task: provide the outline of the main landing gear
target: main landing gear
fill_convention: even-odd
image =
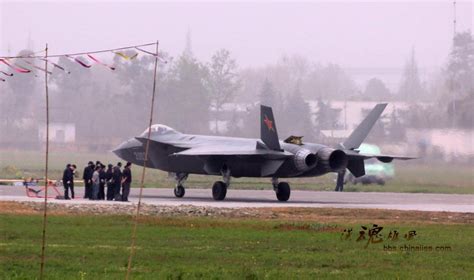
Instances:
[[[188,176],[188,174],[186,173],[177,173],[175,174],[176,186],[174,190],[174,195],[179,198],[182,198],[185,194],[185,189],[183,185]]]
[[[221,173],[223,177],[223,181],[216,181],[213,185],[212,189],[212,193],[213,199],[219,201],[224,200],[226,196],[227,190],[230,184],[230,171],[225,165],[221,171]]]
[[[278,200],[281,201],[288,201],[288,200],[290,197],[291,192],[290,185],[286,182],[278,182],[278,178],[272,178],[272,184]]]

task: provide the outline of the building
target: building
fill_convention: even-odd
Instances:
[[[55,143],[75,143],[76,135],[75,124],[71,123],[50,123],[49,128],[49,136],[50,142]],[[46,131],[45,124],[43,124],[38,126],[38,135],[40,142],[46,142]]]

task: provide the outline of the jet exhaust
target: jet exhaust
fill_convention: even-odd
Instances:
[[[317,152],[317,156],[319,164],[321,164],[324,169],[331,172],[336,172],[345,169],[347,165],[348,161],[347,155],[341,150],[337,150],[330,148],[323,148]]]
[[[311,153],[312,152],[306,149],[299,149],[295,154],[293,160],[296,168],[300,171],[305,171],[315,166],[317,162],[317,158],[315,154]]]
[[[292,146],[288,146],[284,148],[295,155],[292,157],[293,164],[297,171],[300,172],[306,171],[316,166],[318,159],[316,155],[309,150],[304,148],[296,147]]]

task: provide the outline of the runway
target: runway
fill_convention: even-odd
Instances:
[[[225,201],[213,201],[211,189],[186,189],[186,195],[182,198],[175,198],[172,189],[164,189],[148,188],[143,191],[142,202],[146,204],[172,206],[188,205],[224,208],[297,207],[328,208],[388,209],[399,210],[436,211],[474,213],[474,195],[447,194],[401,193],[357,192],[298,191],[292,191],[289,202],[280,202],[276,200],[275,193],[271,190],[241,190],[229,189]],[[0,186],[0,201],[44,201],[40,198],[30,198],[26,196],[24,187],[12,186]],[[52,203],[73,203],[84,204],[107,203],[119,203],[108,201],[93,201],[82,199],[83,193],[83,187],[76,187],[76,200],[59,200],[52,198],[48,200]],[[130,198],[131,203],[137,203],[139,189],[132,189]]]

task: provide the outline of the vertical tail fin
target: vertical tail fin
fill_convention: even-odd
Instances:
[[[388,103],[381,103],[376,105],[368,115],[342,144],[344,149],[354,149],[358,148],[365,139],[372,128],[386,107]]]
[[[262,105],[260,106],[261,112],[261,139],[269,149],[276,150],[281,150],[275,120],[273,115],[272,108],[267,106]]]

